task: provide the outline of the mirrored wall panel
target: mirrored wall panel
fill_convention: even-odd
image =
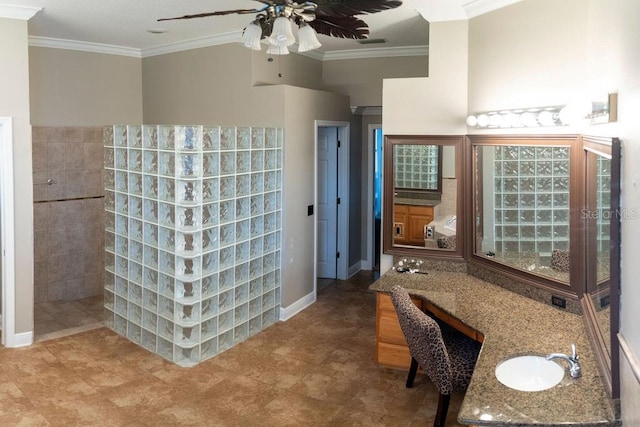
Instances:
[[[569,255],[570,241],[570,155],[568,147],[544,146],[483,145],[474,147],[475,162],[477,167],[476,205],[475,210],[477,238],[475,252],[498,262],[535,274],[549,277],[555,280],[568,283],[570,271]]]
[[[462,160],[463,137],[438,137],[386,136],[385,141],[385,176],[392,176],[393,180],[385,180],[385,218],[384,237],[386,253],[424,255],[430,251],[437,254],[462,255],[461,233],[462,229],[460,218],[462,206],[461,198],[463,181],[461,164]]]

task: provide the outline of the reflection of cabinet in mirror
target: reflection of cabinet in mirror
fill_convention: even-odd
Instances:
[[[433,206],[408,205],[402,204],[394,204],[394,244],[417,246],[425,246],[425,240],[433,239],[433,235],[428,236],[427,227],[434,219]]]

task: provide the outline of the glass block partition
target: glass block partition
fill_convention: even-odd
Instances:
[[[437,188],[438,182],[438,173],[437,169],[439,153],[437,145],[399,145],[394,152],[394,171],[395,187],[400,188],[415,188],[419,189],[428,188]]]
[[[537,253],[543,256],[550,256],[553,249],[568,250],[569,238],[569,147],[500,146],[495,149],[494,179],[495,201],[495,237],[496,251],[514,253]]]
[[[164,358],[182,366],[192,366],[227,349],[276,322],[279,312],[281,274],[280,270],[282,165],[283,130],[274,128],[247,127],[118,125],[105,129],[105,323],[114,331]]]

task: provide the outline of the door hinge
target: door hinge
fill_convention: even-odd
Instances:
[[[337,199],[337,204],[340,205],[341,203],[341,199],[339,196]]]
[[[340,148],[341,148],[341,142],[339,139],[337,142],[337,147]]]
[[[337,252],[336,254],[336,258],[340,258],[340,252]]]

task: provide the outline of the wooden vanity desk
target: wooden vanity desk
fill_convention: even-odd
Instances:
[[[612,402],[606,392],[582,317],[531,299],[465,273],[434,270],[428,270],[426,275],[389,271],[369,288],[377,292],[376,341],[376,359],[381,366],[404,369],[409,366],[410,356],[389,295],[390,290],[396,283],[406,288],[417,306],[483,344],[472,378],[457,416],[460,423],[468,425],[615,426],[615,417]],[[504,359],[524,354],[568,353],[572,342],[576,344],[582,367],[582,377],[576,380],[566,373],[560,384],[547,390],[530,393],[514,390],[501,384],[495,376],[495,367]]]
[[[393,368],[408,369],[411,361],[410,353],[389,294],[377,292],[376,317],[376,362],[382,365]],[[475,330],[428,301],[412,297],[414,304],[423,311],[451,326],[462,333],[479,342],[483,342],[485,336],[480,332]]]

